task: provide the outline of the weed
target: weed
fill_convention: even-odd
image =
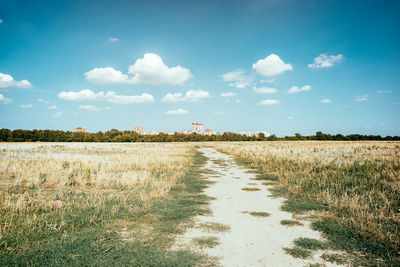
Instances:
[[[249,214],[256,217],[269,217],[271,214],[267,212],[256,212],[252,211],[254,212],[243,211],[245,212],[241,212],[244,213]]]
[[[230,226],[228,225],[215,222],[207,222],[199,225],[199,228],[203,229],[209,232],[226,232],[230,230]]]
[[[300,222],[296,220],[281,220],[280,224],[286,226],[303,226],[303,223]]]
[[[327,261],[339,264],[345,264],[347,261],[346,257],[340,254],[336,253],[332,253],[328,254],[329,253],[323,253],[321,256],[321,258]]]
[[[294,244],[305,249],[316,250],[320,249],[324,249],[328,246],[321,241],[316,239],[308,238],[299,238],[295,240],[294,239]]]
[[[201,248],[212,248],[219,245],[220,243],[218,238],[216,237],[212,237],[212,236],[210,237],[201,237],[193,238],[193,243]]]
[[[283,248],[287,254],[291,255],[292,257],[306,259],[306,258],[310,258],[311,254],[311,251],[307,249],[305,249],[298,247],[294,247],[292,248]]]
[[[260,191],[260,189],[258,188],[254,188],[244,187],[246,188],[242,188],[241,190],[246,191]]]

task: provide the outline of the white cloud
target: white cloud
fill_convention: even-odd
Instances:
[[[129,67],[128,73],[134,75],[132,79],[133,83],[154,84],[162,84],[181,85],[193,76],[190,70],[181,66],[169,67],[164,63],[161,57],[155,54],[150,53],[146,53],[143,58],[137,59],[135,63]]]
[[[58,97],[61,99],[71,101],[103,101],[118,104],[146,103],[150,103],[155,101],[154,97],[149,94],[143,93],[140,95],[126,96],[122,95],[118,95],[112,91],[108,91],[107,93],[101,92],[96,93],[91,90],[83,90],[76,92],[71,91],[69,92],[64,91],[58,94]]]
[[[33,107],[33,105],[31,104],[21,104],[19,107],[21,108],[28,109]]]
[[[0,19],[0,24],[4,22],[2,21],[4,20]]]
[[[281,103],[277,100],[273,99],[266,99],[262,101],[257,103],[257,105],[275,105]]]
[[[97,112],[99,111],[108,110],[112,108],[108,106],[104,108],[99,108],[93,105],[81,105],[80,104],[79,109],[81,109],[89,111],[93,111]]]
[[[62,117],[62,113],[61,112],[57,112],[53,114],[53,117],[57,118],[61,118]]]
[[[47,107],[49,108],[47,109],[53,109],[51,110],[57,109],[59,108],[55,105],[51,105]]]
[[[165,112],[165,114],[170,115],[182,115],[190,113],[186,110],[182,109],[178,109],[176,110],[172,110]]]
[[[137,59],[134,64],[129,66],[128,73],[133,76],[129,76],[111,67],[99,68],[95,68],[85,73],[86,79],[91,82],[97,84],[123,83],[134,84],[150,84],[154,85],[159,84],[181,85],[193,76],[190,70],[182,67],[181,66],[169,67],[165,64],[160,56],[150,53],[146,53],[143,58]]]
[[[293,70],[292,64],[288,64],[283,61],[278,55],[274,54],[270,54],[270,55],[263,59],[258,60],[257,62],[252,65],[253,69],[254,69],[260,74],[268,77],[277,75],[289,70]]]
[[[275,82],[275,79],[270,79],[268,80],[260,80],[260,83],[266,83],[271,84]]]
[[[333,66],[336,63],[340,63],[344,58],[345,57],[341,54],[335,55],[329,55],[321,53],[318,57],[314,58],[314,63],[312,64],[308,64],[308,67],[311,68],[325,68]]]
[[[235,87],[237,88],[241,88],[241,89],[251,85],[252,78],[249,76],[244,75],[245,73],[244,71],[239,69],[231,72],[225,73],[227,74],[222,75],[222,79],[226,82],[229,82],[229,86]]]
[[[361,96],[357,96],[355,100],[357,102],[367,101],[368,99],[368,95],[363,95]]]
[[[235,103],[239,103],[237,104],[241,103],[241,100],[240,99],[235,99]]]
[[[297,86],[295,86],[291,87],[288,91],[290,93],[297,93],[305,91],[308,91],[312,89],[313,88],[309,85],[304,85],[306,86],[302,86],[301,88]]]
[[[290,120],[293,120],[293,116],[288,116],[289,121]]]
[[[278,92],[278,90],[274,88],[265,87],[261,87],[257,88],[258,87],[253,87],[253,89],[254,93],[259,94],[273,94]]]
[[[324,99],[323,100],[322,98],[321,103],[331,103],[331,100],[326,98]]]
[[[201,90],[189,90],[184,95],[181,93],[169,93],[163,97],[162,102],[166,103],[185,102],[197,102],[203,99],[207,98],[211,97],[210,96],[209,92]]]
[[[13,100],[4,96],[5,95],[0,94],[0,103],[3,104],[10,104],[12,101]]]
[[[378,90],[377,93],[379,94],[383,94],[390,93],[393,91],[389,90]]]
[[[225,93],[221,93],[220,96],[223,97],[233,97],[237,95],[237,93],[233,92],[223,92]]]
[[[9,88],[13,87],[24,88],[31,88],[32,86],[30,82],[26,80],[17,81],[13,79],[13,78],[11,75],[0,73],[0,88]]]
[[[114,37],[110,37],[109,40],[111,42],[115,42],[119,41],[119,39]]]
[[[95,84],[101,84],[120,83],[129,83],[133,82],[128,78],[128,76],[117,70],[111,67],[108,67],[104,68],[95,68],[85,73],[86,79],[91,82]]]

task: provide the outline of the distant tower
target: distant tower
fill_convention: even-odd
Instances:
[[[144,131],[142,126],[135,126],[134,128],[134,132],[139,133],[137,134],[143,135]]]

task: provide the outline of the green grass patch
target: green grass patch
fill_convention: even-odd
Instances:
[[[324,205],[312,199],[308,199],[300,197],[292,197],[287,200],[284,203],[280,208],[284,211],[291,212],[297,214],[299,214],[311,211],[322,211],[327,209],[328,208]]]
[[[254,188],[244,187],[246,188],[242,188],[241,190],[246,191],[260,191],[260,189],[258,188]]]
[[[285,252],[295,258],[299,258],[306,259],[311,257],[312,252],[310,250],[301,248],[299,247],[294,247],[292,248],[283,248]]]
[[[310,238],[299,238],[295,240],[294,239],[294,244],[297,246],[307,249],[314,250],[324,249],[327,248],[326,244],[323,242],[319,240]]]
[[[215,222],[207,222],[205,223],[201,223],[198,227],[208,232],[215,232],[213,233],[220,232],[226,232],[230,230],[232,228],[228,225]]]
[[[271,214],[267,212],[256,212],[252,211],[254,212],[245,212],[243,213],[247,213],[253,216],[258,217],[269,217]]]
[[[220,243],[218,238],[217,237],[209,236],[211,237],[205,236],[207,237],[201,237],[193,238],[193,243],[201,248],[212,248],[219,245]]]
[[[348,260],[346,256],[336,253],[323,253],[321,256],[321,258],[327,261],[338,264],[345,264]]]
[[[296,220],[281,220],[280,224],[282,225],[291,227],[292,226],[303,226],[303,223],[300,222]]]

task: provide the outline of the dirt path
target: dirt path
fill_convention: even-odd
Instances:
[[[292,247],[294,239],[302,237],[321,239],[320,234],[310,228],[308,222],[302,221],[305,226],[284,226],[280,224],[281,220],[292,220],[292,214],[280,210],[283,199],[269,197],[268,186],[262,185],[262,181],[254,180],[256,174],[248,172],[251,170],[238,166],[230,156],[219,152],[212,148],[199,148],[209,159],[205,167],[205,171],[210,170],[212,174],[208,174],[209,180],[216,183],[210,185],[204,192],[209,196],[215,198],[209,205],[213,215],[196,217],[196,226],[191,228],[182,236],[178,238],[175,248],[188,248],[192,250],[203,252],[211,256],[217,257],[222,266],[307,266],[312,263],[318,263],[327,266],[332,266],[333,264],[325,262],[318,257],[323,253],[314,252],[313,259],[306,260],[295,258],[285,253],[283,247]],[[242,188],[249,188],[256,191],[247,191]],[[250,212],[263,212],[256,214],[251,215]]]

